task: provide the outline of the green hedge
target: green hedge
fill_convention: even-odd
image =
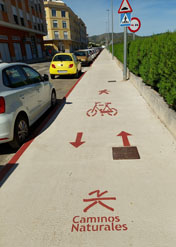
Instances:
[[[131,72],[132,72],[138,76],[142,77],[143,81],[159,92],[170,106],[176,109],[176,32],[172,33],[168,32],[167,33],[156,35],[135,40],[128,43],[128,66]],[[114,55],[123,63],[123,44],[115,44],[114,47]]]
[[[119,44],[115,44],[114,47],[114,56],[116,56],[123,64],[123,43],[117,43]],[[110,46],[110,50],[112,53],[112,46]]]

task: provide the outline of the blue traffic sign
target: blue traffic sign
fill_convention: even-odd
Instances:
[[[120,16],[120,26],[122,26],[126,27],[131,25],[131,13],[122,13]]]

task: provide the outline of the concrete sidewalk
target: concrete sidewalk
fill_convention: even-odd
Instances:
[[[78,246],[85,247],[91,246],[112,247],[116,246],[125,247],[170,247],[176,245],[176,216],[175,212],[176,204],[176,181],[175,177],[176,169],[176,142],[170,133],[156,117],[130,81],[124,82],[122,72],[111,58],[111,54],[104,50],[68,97],[65,106],[54,122],[38,136],[18,161],[19,166],[2,187],[0,194],[0,247],[60,247]]]

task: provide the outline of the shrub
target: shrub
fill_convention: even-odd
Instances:
[[[167,33],[156,35],[135,40],[128,43],[128,66],[131,72],[132,72],[138,76],[142,77],[143,81],[159,92],[170,106],[176,109],[176,32],[172,33],[168,32]],[[114,55],[123,63],[123,44],[115,44],[115,50]]]

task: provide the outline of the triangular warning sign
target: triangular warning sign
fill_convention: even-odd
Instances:
[[[121,24],[129,24],[130,23],[130,19],[129,21],[127,14],[124,14],[124,16],[121,22]]]
[[[129,0],[123,0],[120,7],[118,11],[118,13],[128,13],[133,11],[128,1]]]

